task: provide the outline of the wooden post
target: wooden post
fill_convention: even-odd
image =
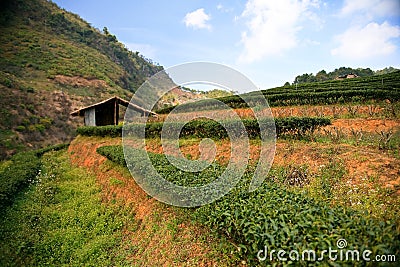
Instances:
[[[117,100],[116,105],[116,115],[115,113],[116,119],[116,125],[118,125],[119,121],[119,104]]]

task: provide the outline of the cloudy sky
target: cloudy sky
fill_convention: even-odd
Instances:
[[[130,49],[140,53],[167,68],[177,64],[196,61],[208,61],[224,64],[234,68],[247,76],[261,89],[282,85],[287,81],[292,82],[297,75],[305,73],[315,73],[323,69],[330,71],[341,66],[371,68],[375,70],[390,66],[400,68],[400,0],[352,0],[334,1],[312,0],[223,0],[219,1],[181,0],[149,0],[145,1],[131,0],[86,0],[82,1],[60,0],[53,0],[61,7],[78,14],[98,29],[105,27]]]

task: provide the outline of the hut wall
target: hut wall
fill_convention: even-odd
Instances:
[[[115,119],[115,101],[110,101],[109,103],[105,103],[101,105],[99,105],[95,107],[96,113],[95,117],[96,122],[96,126],[113,125],[114,125]]]
[[[85,126],[96,126],[96,115],[95,108],[89,108],[91,109],[85,110],[84,115],[84,122]]]

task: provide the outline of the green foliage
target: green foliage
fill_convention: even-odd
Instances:
[[[108,126],[86,126],[78,127],[77,129],[77,133],[83,136],[96,136],[107,137],[105,136],[112,137],[118,137],[122,136],[122,130],[123,126],[121,125],[113,126],[115,125],[110,125]]]
[[[103,33],[78,16],[58,7],[54,2],[45,0],[5,0],[0,2],[0,108],[0,138],[0,153],[0,159],[6,158],[27,146],[40,147],[43,142],[62,142],[72,138],[75,132],[76,120],[69,121],[69,115],[73,110],[72,100],[78,105],[84,106],[90,104],[88,100],[96,102],[115,95],[125,98],[130,98],[132,93],[150,76],[164,69],[136,52],[131,52],[110,33]]]
[[[360,77],[367,77],[372,76],[376,74],[383,74],[393,72],[398,70],[391,67],[390,68],[386,68],[383,70],[374,72],[370,68],[362,69],[364,68],[359,68],[355,69],[346,67],[341,67],[333,71],[328,73],[324,70],[319,71],[316,75],[311,74],[313,73],[307,74],[307,73],[300,75],[298,75],[295,79],[294,83],[302,83],[319,82],[329,80],[333,80],[338,77],[341,76],[351,74],[355,74]]]
[[[165,179],[178,185],[185,186],[200,186],[209,183],[215,179],[218,175],[222,174],[226,167],[221,166],[218,164],[214,163],[200,172],[183,172],[177,167],[169,163],[168,160],[164,154],[148,153],[150,160],[154,163],[153,165],[158,172],[163,174]],[[101,154],[112,161],[126,167],[124,152],[122,146],[104,146],[97,149],[97,153]],[[126,149],[125,153],[131,160],[129,163],[132,168],[137,167],[142,169],[140,170],[145,170],[149,168],[149,166],[145,166],[142,161],[138,156],[143,151],[135,149]],[[197,164],[196,162],[192,162],[193,164]]]
[[[200,91],[200,93],[204,94],[206,97],[211,98],[215,98],[228,96],[233,95],[234,92],[230,91],[227,91],[219,89],[211,89],[213,90],[205,91]]]
[[[1,179],[0,182],[0,210],[3,210],[4,207],[12,203],[14,199],[16,194],[23,189],[30,183],[34,180],[40,168],[40,160],[32,150],[31,152],[22,152],[15,155],[10,159],[12,163],[3,170],[0,174]]]
[[[271,106],[285,105],[308,104],[331,104],[340,103],[359,102],[363,100],[383,100],[387,99],[392,100],[399,100],[399,91],[400,71],[387,74],[368,77],[364,77],[342,80],[300,84],[296,87],[292,86],[288,88],[279,87],[261,91],[267,98]],[[246,95],[250,95],[253,93],[249,93]],[[306,98],[303,100],[300,98]]]
[[[179,122],[165,124],[174,129],[182,129],[179,136],[184,137],[214,138],[219,139],[224,138],[228,138],[228,134],[227,129],[239,136],[242,134],[237,131],[238,127],[237,125],[243,123],[250,138],[260,138],[260,133],[259,122],[254,119],[246,119],[241,121],[229,120],[219,123],[213,120],[203,119],[197,119],[187,123]],[[326,118],[302,117],[291,117],[287,118],[275,118],[276,133],[279,137],[287,134],[294,135],[299,137],[307,134],[311,134],[320,127],[331,124],[330,119]],[[109,126],[86,126],[77,128],[77,133],[84,136],[103,136],[118,137],[122,136],[122,125],[114,126]],[[155,122],[145,124],[145,130],[146,138],[150,138],[161,137],[161,132],[164,126],[163,122]],[[127,125],[125,129],[129,134],[133,134],[144,125],[131,124],[133,125]],[[272,120],[261,120],[260,123],[270,129]]]
[[[317,176],[315,182],[316,183],[315,187],[318,188],[319,198],[324,199],[328,199],[332,197],[334,187],[341,183],[340,181],[346,173],[345,167],[343,163],[337,160],[333,160],[326,165],[322,167],[320,172]]]
[[[46,127],[44,125],[40,124],[36,124],[34,125],[33,125],[35,130],[36,130],[42,133],[45,131]]]
[[[44,154],[51,151],[57,151],[62,150],[69,147],[69,143],[64,143],[62,144],[58,144],[45,147],[34,151],[37,156],[40,157]]]
[[[294,135],[299,137],[305,135],[309,134],[313,134],[318,128],[325,126],[332,124],[331,123],[330,119],[326,118],[322,118],[318,117],[319,118],[309,117],[289,117],[287,118],[279,118],[275,119],[276,131],[278,136],[288,134]]]
[[[398,69],[391,67],[388,67],[384,68],[385,69],[375,71],[376,76],[377,75],[381,75],[390,73],[398,71],[400,69]]]
[[[49,78],[53,78],[58,74],[69,76],[81,76],[89,79],[96,78],[106,81],[110,86],[117,85],[127,90],[134,91],[144,82],[145,78],[159,72],[162,68],[137,53],[131,52],[112,35],[107,31],[102,33],[76,15],[60,9],[55,3],[43,0],[20,0],[7,2],[0,11],[0,17],[7,16],[13,17],[6,23],[0,24],[2,30],[1,41],[3,50],[0,62],[0,68],[12,72],[20,72],[27,67],[46,72]],[[3,81],[8,86],[13,86],[9,81]]]
[[[317,255],[321,255],[322,250],[336,249],[336,241],[344,237],[349,245],[345,248],[350,250],[357,249],[362,251],[366,249],[373,251],[373,255],[380,254],[393,254],[398,255],[400,251],[400,235],[394,222],[389,220],[379,221],[362,212],[336,205],[332,207],[328,204],[309,197],[307,194],[289,190],[279,184],[267,181],[262,184],[256,191],[248,192],[248,187],[253,175],[250,167],[236,187],[224,197],[210,204],[194,210],[193,215],[195,219],[225,235],[239,246],[243,257],[246,257],[250,265],[259,264],[271,264],[275,262],[257,262],[256,258],[257,252],[267,246],[269,251],[283,249],[287,251],[293,250],[302,251],[312,249],[316,251]],[[183,174],[180,170],[173,167],[163,156],[147,152],[155,169],[170,181],[182,185],[193,185],[193,181],[185,177],[191,173]],[[98,152],[115,162],[125,165],[123,150],[121,146],[98,147]],[[340,164],[333,164],[325,169],[322,174],[325,178],[334,173],[336,178],[341,175],[334,172],[342,171]],[[146,168],[140,162],[133,159],[138,150],[132,149],[132,153],[128,155],[133,162],[131,167]],[[219,176],[224,169],[215,166],[214,179]],[[204,184],[210,180],[200,174],[198,177]],[[329,181],[329,187],[336,181]]]
[[[283,249],[289,251],[293,249],[299,251],[315,249],[320,256],[321,251],[329,247],[336,248],[336,241],[341,238],[345,238],[349,245],[346,249],[369,249],[377,253],[385,253],[389,252],[397,254],[400,248],[399,237],[395,224],[389,221],[383,222],[371,219],[368,215],[338,206],[332,207],[322,202],[315,201],[305,195],[287,191],[283,188],[271,183],[266,183],[254,193],[245,192],[245,187],[240,193],[240,190],[210,205],[200,208],[195,214],[201,221],[234,239],[240,246],[250,261],[254,261],[254,255],[266,245],[269,251]]]
[[[6,86],[6,87],[11,88],[13,87],[13,83],[9,78],[5,78],[1,83]]]
[[[53,120],[51,118],[45,117],[47,118],[41,118],[39,119],[39,123],[43,125],[47,128],[53,123]]]
[[[38,150],[26,152],[21,152],[13,156],[10,160],[11,163],[5,168],[0,171],[0,212],[2,212],[4,208],[12,203],[19,192],[24,190],[27,186],[35,181],[37,175],[40,171],[41,164],[40,157],[45,153],[51,151],[57,151],[65,148],[70,144],[60,144],[43,148]]]
[[[97,148],[96,152],[101,155],[118,164],[124,166],[126,166],[126,164],[122,146],[103,146],[98,148]]]
[[[110,185],[116,186],[123,185],[124,185],[124,182],[116,178],[111,177],[110,180]]]
[[[96,182],[95,177],[88,174],[77,168],[71,167],[68,158],[68,154],[63,152],[53,152],[43,156],[43,170],[35,183],[23,198],[18,199],[12,207],[4,215],[1,219],[0,238],[0,266],[115,266],[119,264],[125,266],[132,265],[126,262],[128,251],[122,250],[123,234],[122,230],[125,226],[129,228],[135,223],[132,219],[132,214],[117,205],[105,205],[101,203],[101,191]]]
[[[22,125],[18,126],[16,128],[17,131],[22,132],[26,130],[26,127]]]

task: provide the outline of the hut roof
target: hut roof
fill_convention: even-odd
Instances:
[[[119,104],[131,108],[139,112],[156,116],[157,114],[149,110],[147,110],[137,105],[123,99],[119,97],[115,96],[110,98],[94,104],[82,108],[70,113],[70,115],[75,116],[84,116],[84,111],[94,107],[102,105],[109,102],[116,101],[118,105]]]

